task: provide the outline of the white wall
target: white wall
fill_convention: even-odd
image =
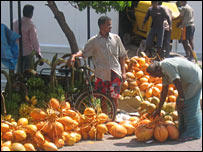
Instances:
[[[43,57],[51,61],[51,60],[55,53],[58,53],[58,57],[66,53],[70,53],[70,47],[68,41],[65,36],[65,35],[58,24],[52,12],[49,7],[45,5],[48,2],[44,1],[21,1],[21,10],[23,9],[24,5],[29,4],[33,5],[35,7],[34,11],[34,15],[32,19],[36,26],[41,50]],[[75,35],[78,45],[79,49],[82,49],[85,45],[87,41],[87,9],[81,12],[73,7],[66,1],[56,1],[58,9],[64,13],[66,21]],[[9,1],[1,1],[1,23],[6,24],[10,29],[10,16]],[[90,37],[98,33],[99,29],[97,23],[99,17],[105,14],[96,14],[94,10],[90,8]],[[112,11],[106,14],[112,18],[112,22],[113,26],[112,31],[114,33],[118,33],[118,12]],[[18,19],[18,12],[17,1],[13,1],[13,16],[14,20]],[[6,82],[5,77],[1,75],[1,88],[4,88]],[[39,71],[43,68],[49,68],[45,63],[43,66],[40,66],[36,69]],[[5,69],[4,65],[1,63],[1,68]],[[21,12],[23,16],[22,11]]]
[[[21,1],[21,9],[23,9],[23,6],[27,4],[31,4],[31,5],[35,6],[33,19],[32,19],[36,26],[38,32],[38,36],[39,40],[41,46],[51,45],[64,47],[69,47],[69,43],[60,27],[57,22],[52,12],[48,6],[44,5],[48,2],[44,1]],[[85,44],[87,41],[87,10],[85,10],[81,12],[73,7],[66,1],[56,1],[56,2],[58,9],[64,13],[66,20],[66,21],[74,33],[77,41],[78,45],[79,48],[83,48]],[[1,1],[1,23],[2,23],[6,24],[10,29],[10,20],[9,1]],[[98,33],[99,29],[97,23],[98,18],[103,15],[106,15],[104,14],[96,14],[94,10],[90,8],[90,22],[91,20],[90,27],[90,36],[92,36]],[[112,22],[113,26],[112,31],[114,33],[118,33],[118,12],[112,11],[111,12],[106,14],[112,18]],[[13,11],[14,19],[18,19],[17,1],[13,1]]]
[[[35,8],[34,12],[33,21],[37,28],[39,40],[41,46],[51,46],[51,45],[65,48],[69,47],[69,43],[57,22],[55,19],[53,14],[49,8],[44,5],[48,2],[44,1],[21,1],[21,10],[25,4],[32,4]],[[74,33],[78,44],[79,48],[83,48],[87,40],[87,9],[81,12],[73,7],[66,1],[56,1],[58,8],[64,13],[67,22],[70,27]],[[188,4],[194,9],[195,23],[196,29],[194,38],[195,52],[202,52],[202,1],[188,1]],[[9,26],[10,28],[10,22],[9,1],[1,1],[1,22]],[[99,29],[98,28],[97,21],[100,16],[105,14],[96,14],[92,8],[90,11],[90,18],[91,22],[90,26],[91,36],[97,34]],[[106,14],[112,18],[113,27],[112,30],[113,33],[118,33],[118,21],[119,19],[118,12],[112,11]],[[177,43],[177,47],[174,41],[173,50],[179,52],[184,52],[184,50],[181,43]],[[17,1],[13,1],[13,5],[14,5],[13,9],[14,19],[18,19],[17,6]]]

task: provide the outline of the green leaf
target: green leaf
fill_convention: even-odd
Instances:
[[[132,3],[132,1],[72,1],[72,3],[76,3],[76,4],[78,7],[80,11],[81,11],[87,8],[88,7],[90,7],[96,11],[96,13],[107,13],[107,11],[111,11],[113,9],[117,11],[121,11],[125,9],[125,7],[130,7]]]
[[[53,66],[56,61],[58,54],[56,53],[54,57],[52,59],[51,66]]]

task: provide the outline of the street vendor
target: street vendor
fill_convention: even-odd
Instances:
[[[114,99],[116,107],[117,109],[117,101],[120,96],[120,88],[122,80],[124,81],[126,79],[126,75],[125,68],[124,64],[127,53],[123,45],[119,36],[110,32],[112,27],[112,19],[107,16],[103,16],[98,19],[98,25],[100,30],[98,35],[94,36],[90,38],[82,51],[81,50],[77,52],[78,53],[72,55],[71,60],[70,60],[72,64],[75,62],[75,58],[78,57],[92,57],[94,65],[95,65],[95,75],[97,79],[96,78],[95,86],[95,90],[106,94],[110,93],[111,97]]]
[[[147,71],[151,76],[156,77],[162,77],[163,89],[162,88],[160,103],[157,109],[153,114],[153,117],[160,114],[161,109],[166,99],[169,84],[174,83],[178,91],[178,97],[176,103],[176,108],[178,112],[179,118],[179,130],[181,134],[179,141],[185,141],[197,139],[201,138],[202,132],[202,117],[201,112],[200,101],[202,85],[202,71],[199,66],[183,58],[179,57],[175,57],[173,58],[167,58],[160,62],[155,62],[149,65]]]

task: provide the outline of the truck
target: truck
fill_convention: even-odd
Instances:
[[[122,12],[120,12],[119,16],[120,20],[119,27],[119,35],[120,35],[123,42],[126,45],[132,42],[136,44],[139,46],[141,41],[144,39],[146,39],[149,32],[151,28],[151,24],[152,20],[150,16],[149,20],[146,23],[144,27],[144,29],[142,29],[142,24],[145,17],[148,9],[151,5],[151,1],[137,1],[132,4],[131,8],[126,8],[126,10]],[[174,40],[180,40],[181,34],[181,29],[176,27],[177,23],[181,21],[178,19],[174,19],[178,17],[180,13],[178,8],[178,4],[173,1],[168,1],[166,2],[162,2],[162,4],[161,5],[168,8],[172,11],[172,18],[173,16],[172,22],[172,26],[171,43],[173,39]]]

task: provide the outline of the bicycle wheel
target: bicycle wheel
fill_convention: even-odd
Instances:
[[[93,91],[93,93],[88,92],[90,91],[86,91],[80,94],[84,94],[77,97],[75,101],[75,105],[74,108],[78,110],[79,112],[83,114],[86,107],[91,107],[95,109],[97,113],[98,112],[102,112],[108,115],[109,119],[108,121],[114,121],[115,119],[116,113],[116,109],[114,101],[109,97],[102,93],[101,92]]]

